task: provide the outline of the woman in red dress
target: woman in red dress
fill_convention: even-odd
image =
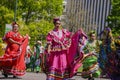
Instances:
[[[3,39],[7,44],[6,51],[5,49],[5,53],[4,55],[0,57],[0,70],[4,71],[3,72],[3,75],[6,77],[8,77],[8,74],[10,74],[14,76],[12,77],[21,76],[25,74],[25,67],[26,69],[24,58],[25,53],[27,44],[28,44],[28,36],[24,37],[22,37],[18,31],[19,30],[19,26],[16,22],[12,24],[12,30],[6,33],[6,34]]]

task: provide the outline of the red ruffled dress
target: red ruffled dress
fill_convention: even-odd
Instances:
[[[23,38],[18,32],[16,33],[12,31],[11,31],[7,33],[6,34],[4,38],[4,39],[7,44],[6,50],[4,55],[0,57],[0,70],[4,70],[2,71],[6,74],[11,74],[17,76],[21,76],[25,74],[25,68],[26,70],[25,62],[24,58],[26,50],[26,47],[28,43],[28,39],[27,35],[26,38]],[[23,44],[19,45],[14,43],[12,43],[8,40],[9,38],[13,39],[13,40],[21,43]]]

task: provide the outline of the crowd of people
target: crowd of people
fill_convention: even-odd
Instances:
[[[26,63],[26,69],[31,69],[32,72],[36,71],[37,74],[39,72],[43,70],[40,70],[40,66],[43,64],[41,64],[42,62],[42,58],[44,51],[44,47],[42,46],[42,42],[41,41],[37,41],[33,47],[33,51],[31,48],[29,45],[29,43],[26,49],[25,61]]]
[[[112,80],[119,80],[120,72],[120,37],[117,38],[117,39],[112,36],[112,32],[110,28],[106,27],[101,33],[101,39],[97,39],[97,35],[96,35],[95,31],[91,31],[87,34],[81,29],[75,32],[76,33],[70,32],[66,29],[61,28],[61,22],[59,18],[54,18],[53,21],[54,26],[53,30],[50,31],[46,37],[46,46],[44,47],[43,48],[42,41],[38,40],[31,50],[29,42],[30,37],[28,35],[24,36],[21,36],[18,31],[19,27],[18,23],[13,23],[12,26],[12,30],[7,33],[6,34],[3,39],[4,43],[5,41],[7,45],[5,52],[0,58],[0,69],[5,77],[8,77],[9,74],[12,74],[14,78],[18,76],[21,76],[25,74],[26,69],[31,68],[31,71],[34,71],[34,68],[37,74],[40,70],[40,67],[42,72],[46,74],[46,80],[68,80],[72,77],[76,75],[79,68],[83,67],[81,74],[82,78],[86,78],[89,80],[93,80],[95,79],[93,78],[106,76]]]

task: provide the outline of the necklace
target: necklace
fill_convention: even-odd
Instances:
[[[57,37],[61,38],[62,36],[62,31],[60,30],[56,31],[54,31],[54,33]]]

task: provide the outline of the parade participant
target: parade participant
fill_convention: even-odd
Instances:
[[[26,49],[25,59],[26,67],[26,71],[29,67],[30,69],[30,65],[31,59],[30,61],[32,54],[33,56],[33,52],[30,47],[29,42]],[[30,41],[30,36],[29,39]]]
[[[8,77],[9,74],[11,74],[14,76],[12,77],[21,76],[25,74],[25,67],[26,69],[24,58],[26,50],[26,47],[28,43],[28,35],[27,35],[24,37],[22,37],[18,31],[19,30],[19,26],[15,21],[12,25],[12,30],[6,33],[6,34],[3,39],[7,44],[6,51],[5,49],[5,53],[4,55],[0,57],[0,70],[4,71],[3,72],[3,75],[6,77]]]
[[[84,78],[88,78],[88,80],[94,80],[94,77],[99,77],[100,75],[99,67],[98,62],[98,54],[97,50],[98,46],[97,48],[99,42],[98,41],[97,39],[96,41],[96,36],[94,31],[91,31],[89,34],[89,39],[86,43],[86,44],[83,49],[84,57],[83,61],[82,62],[83,66],[82,77]]]
[[[48,33],[47,38],[47,52],[49,57],[46,59],[48,59],[47,61],[47,65],[48,65],[46,69],[47,69],[46,72],[47,76],[47,80],[64,80],[68,78],[69,78],[69,66],[67,57],[68,53],[67,51],[69,48],[71,44],[70,33],[70,32],[65,29],[60,29],[61,25],[60,19],[58,18],[54,18],[53,22],[55,27],[54,28],[53,30]]]
[[[40,64],[42,59],[40,58],[42,58],[43,50],[42,42],[40,41],[36,41],[38,42],[34,45],[34,49],[35,59],[35,66],[36,72],[37,74],[40,70]]]
[[[47,80],[65,80],[69,79],[69,78],[74,76],[76,72],[78,67],[77,68],[75,67],[76,65],[75,66],[77,59],[76,61],[76,57],[77,53],[76,53],[78,45],[78,39],[81,34],[81,29],[79,32],[79,30],[73,35],[72,33],[65,29],[61,28],[61,22],[59,18],[54,18],[53,21],[54,25],[54,29],[49,32],[46,38],[47,40],[47,45],[45,49],[45,57],[46,61],[44,62],[45,64],[44,72],[45,72],[47,76]]]
[[[120,40],[118,39],[114,39],[112,35],[112,32],[110,28],[105,28],[103,32],[102,33],[102,44],[100,45],[100,49],[99,60],[100,68],[101,68],[103,72],[107,74],[107,76],[111,78],[111,80],[119,80],[120,79],[119,75],[120,77],[120,68],[119,70],[120,64],[120,59],[119,55],[120,47]]]

